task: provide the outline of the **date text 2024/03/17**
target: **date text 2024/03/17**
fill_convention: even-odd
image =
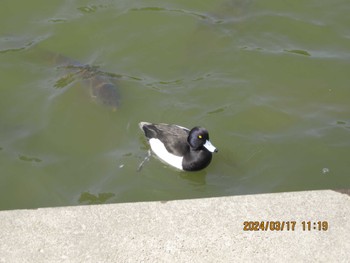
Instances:
[[[303,221],[298,224],[296,221],[244,221],[243,224],[243,231],[295,231],[300,225],[303,231],[327,231],[329,227],[328,221]]]

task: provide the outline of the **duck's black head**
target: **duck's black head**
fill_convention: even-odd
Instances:
[[[204,146],[208,151],[213,152],[218,152],[218,151],[211,143],[209,139],[209,135],[208,131],[204,128],[200,127],[194,127],[190,132],[187,140],[189,144],[193,150],[201,150]]]

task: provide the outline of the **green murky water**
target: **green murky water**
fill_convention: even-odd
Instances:
[[[350,187],[350,85],[350,5],[348,1],[245,1],[241,0],[201,1],[36,1],[25,2],[4,0],[0,12],[0,209],[10,209],[87,204],[179,199],[244,194]],[[137,168],[146,155],[148,147],[138,127],[138,121],[175,123],[189,127],[201,125],[209,130],[212,143],[219,149],[208,169],[195,173],[176,172],[152,157],[138,173]],[[96,66],[95,70],[118,85],[121,96],[121,106],[116,112],[92,98],[88,81],[68,68],[47,59],[46,52],[63,55],[73,61]]]

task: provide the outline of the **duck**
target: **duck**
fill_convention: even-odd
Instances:
[[[210,163],[212,159],[212,153],[218,152],[217,148],[209,141],[209,133],[205,128],[197,126],[191,129],[174,124],[169,124],[161,123],[157,124],[148,122],[140,122],[139,126],[147,139],[151,149],[157,157],[167,164],[180,170],[185,171],[198,171],[207,167]]]

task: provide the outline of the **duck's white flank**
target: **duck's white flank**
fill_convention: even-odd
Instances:
[[[150,138],[149,141],[150,146],[153,151],[160,159],[169,164],[177,168],[178,169],[183,170],[182,165],[182,163],[183,157],[180,157],[172,154],[168,152],[164,145],[160,140],[155,138]]]

